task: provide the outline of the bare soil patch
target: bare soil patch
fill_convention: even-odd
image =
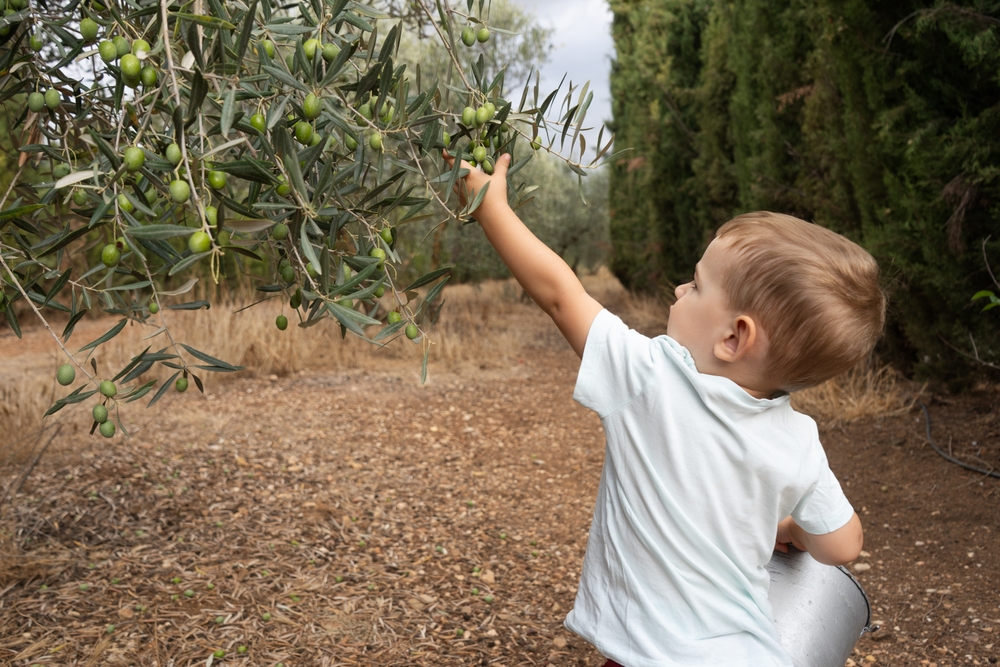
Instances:
[[[578,360],[539,313],[527,306],[516,315],[530,339],[522,355],[499,369],[496,363],[444,371],[431,367],[430,382],[419,386],[416,365],[393,363],[368,371],[309,372],[241,379],[208,387],[208,395],[171,393],[148,412],[136,408],[132,439],[90,437],[84,411],[1,516],[6,555],[0,563],[0,665],[196,665],[223,649],[221,664],[276,665],[602,665],[595,650],[561,626],[574,598],[603,459],[604,438],[598,418],[571,400]],[[824,426],[822,432],[833,467],[866,524],[866,554],[855,574],[866,588],[881,630],[861,640],[852,662],[881,665],[986,665],[1000,658],[1000,557],[998,551],[1000,483],[944,462],[926,443],[922,414],[915,411]],[[992,388],[964,397],[930,397],[935,439],[964,460],[1000,467],[1000,392]]]

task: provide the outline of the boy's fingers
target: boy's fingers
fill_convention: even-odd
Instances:
[[[451,155],[446,151],[443,151],[443,158],[450,168],[454,166],[455,157]],[[466,169],[472,172],[472,167],[467,161],[463,160],[461,162],[461,168]]]
[[[510,166],[511,160],[511,156],[509,153],[505,153],[498,158],[495,165],[494,175],[504,178]]]

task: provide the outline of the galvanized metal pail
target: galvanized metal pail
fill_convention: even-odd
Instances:
[[[859,638],[866,632],[871,630],[871,610],[869,601],[860,584],[845,568],[820,564],[807,553],[792,548],[787,555],[776,551],[767,567],[771,580],[769,595],[782,644],[791,656],[795,667],[843,667]]]

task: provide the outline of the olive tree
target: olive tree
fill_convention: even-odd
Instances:
[[[505,98],[504,69],[490,74],[482,44],[490,42],[490,7],[485,1],[399,0],[369,4],[347,0],[313,0],[287,5],[268,0],[70,0],[10,0],[0,24],[0,101],[21,105],[10,125],[22,139],[15,178],[0,200],[0,305],[11,328],[20,337],[19,311],[40,319],[67,356],[57,378],[64,386],[85,380],[46,413],[95,397],[93,429],[110,438],[121,426],[119,407],[151,394],[151,406],[172,387],[183,392],[190,378],[203,391],[199,372],[234,372],[241,368],[173,338],[165,310],[208,308],[209,302],[186,298],[200,275],[218,280],[225,266],[256,273],[259,300],[284,298],[301,328],[329,322],[347,333],[381,343],[403,336],[424,346],[424,374],[432,327],[450,267],[437,267],[406,285],[400,280],[398,234],[431,211],[463,222],[485,194],[460,207],[453,187],[462,185],[460,166],[446,167],[440,152],[447,147],[488,172],[500,151],[513,154],[512,180],[534,151],[570,141],[580,157],[567,165],[580,176],[603,159],[612,141],[588,153],[579,135],[591,96],[572,90],[560,101],[526,85],[517,100]],[[150,326],[152,345],[110,376],[99,376],[92,354],[131,322]],[[398,50],[405,32],[440,41],[450,62],[447,76],[429,76],[399,61]],[[93,310],[119,318],[105,334],[75,350],[69,347],[75,324]],[[167,382],[141,380],[157,363],[174,371]],[[69,317],[61,333],[52,329],[46,315],[56,310]],[[511,180],[509,191],[515,205],[532,186]],[[274,324],[281,330],[290,324],[283,315]]]

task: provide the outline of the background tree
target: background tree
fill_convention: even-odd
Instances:
[[[489,171],[498,152],[514,153],[513,178],[535,152],[524,141],[565,126],[574,147],[590,99],[556,101],[525,89],[519,100],[507,99],[503,68],[493,68],[476,45],[491,41],[487,2],[468,0],[460,9],[441,1],[385,2],[369,5],[343,0],[318,0],[287,7],[268,0],[194,2],[97,0],[39,4],[18,0],[0,21],[0,101],[24,101],[11,125],[18,139],[18,172],[0,202],[0,306],[10,327],[20,336],[19,313],[32,312],[52,333],[68,358],[57,377],[62,385],[74,384],[79,370],[87,379],[48,411],[92,398],[95,430],[110,438],[121,427],[120,406],[153,393],[150,405],[172,387],[184,392],[190,379],[202,390],[201,372],[233,372],[240,368],[174,339],[169,324],[169,310],[209,308],[207,299],[185,300],[202,276],[218,280],[234,272],[246,278],[260,300],[285,299],[290,309],[274,325],[309,327],[328,320],[348,333],[381,343],[406,335],[429,351],[428,330],[440,312],[439,297],[452,268],[432,264],[423,276],[406,278],[400,235],[429,212],[464,220],[479,199],[457,211],[452,188],[461,175],[458,167],[445,169],[439,153],[445,147]],[[437,38],[451,63],[445,77],[425,77],[400,59],[399,48],[407,29]],[[93,352],[131,323],[149,326],[151,344],[122,369],[99,369]],[[67,346],[76,324],[92,310],[118,316],[118,323],[74,354]],[[142,377],[159,365],[174,371],[167,383]],[[584,166],[582,158],[568,165],[580,176],[600,161],[601,150]],[[526,183],[509,183],[515,206],[527,192]],[[64,314],[61,335],[52,329],[49,313]],[[24,178],[33,168],[39,179]]]
[[[987,251],[997,250],[999,118],[998,2],[975,1],[957,3],[802,0],[781,4],[752,0],[659,0],[654,3],[614,0],[614,33],[618,54],[613,70],[614,125],[619,141],[637,146],[636,154],[615,164],[611,180],[613,270],[627,284],[640,290],[684,281],[716,228],[735,213],[768,208],[792,213],[845,234],[868,248],[882,265],[892,297],[888,333],[880,351],[900,370],[962,386],[976,375],[961,353],[971,353],[970,336],[979,344],[979,353],[994,364],[1000,357],[1000,335],[968,297],[991,284],[981,258],[981,242],[992,233]]]

